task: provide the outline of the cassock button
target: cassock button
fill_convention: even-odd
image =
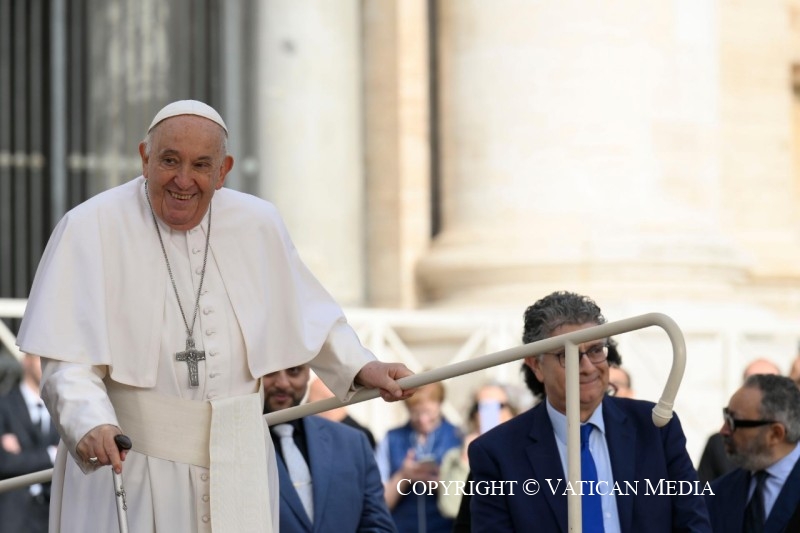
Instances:
[[[213,373],[213,372],[209,374],[209,377],[213,379],[214,378],[218,376],[220,374],[216,373]]]
[[[208,475],[207,473],[202,473],[201,476],[200,475],[202,481],[208,481],[209,476]]]
[[[213,309],[208,307],[204,309],[203,312],[204,315],[208,315],[213,312]]]
[[[196,270],[196,274],[199,275],[203,274],[202,273],[202,267],[198,267]]]
[[[192,250],[193,254],[197,254],[201,252],[202,250],[199,248],[193,248]]]
[[[218,355],[218,351],[210,351],[209,355],[213,357],[217,355]]]
[[[207,503],[209,500],[209,496],[206,494],[205,493],[202,497],[202,501]]]
[[[207,336],[211,336],[215,334],[215,331],[212,329],[207,329],[205,333],[206,333]]]
[[[204,515],[202,518],[202,520],[204,523],[208,523],[210,519],[208,515]]]

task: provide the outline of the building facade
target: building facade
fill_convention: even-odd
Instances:
[[[229,185],[272,200],[282,213],[304,260],[341,303],[379,357],[402,359],[418,370],[518,344],[524,307],[555,289],[591,294],[613,321],[653,310],[671,315],[686,332],[689,361],[678,405],[696,458],[716,419],[749,359],[765,355],[787,369],[800,339],[800,15],[800,0],[672,0],[637,2],[404,0],[268,1],[40,0],[2,3],[1,23],[41,20],[0,32],[0,60],[14,66],[0,84],[0,296],[23,299],[45,237],[60,214],[83,198],[139,174],[136,145],[153,113],[170,99],[200,98],[219,108],[232,130],[231,150],[237,160]],[[669,345],[662,332],[646,330],[620,337],[620,348],[640,396],[655,400],[669,369]],[[453,382],[452,417],[465,410],[469,391],[488,376],[518,382],[517,364]],[[355,410],[380,433],[386,420],[371,404]],[[36,36],[47,35],[48,48],[35,51]],[[26,129],[39,120],[38,145]],[[28,113],[17,112],[21,98],[26,98]],[[43,68],[27,60],[38,52]]]

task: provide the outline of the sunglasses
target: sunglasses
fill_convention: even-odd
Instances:
[[[732,432],[739,428],[748,428],[764,426],[770,424],[778,422],[774,420],[753,420],[737,419],[732,415],[726,406],[723,410],[723,418],[725,423]]]

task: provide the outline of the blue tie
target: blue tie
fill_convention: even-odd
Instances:
[[[584,482],[593,481],[591,495],[588,483],[583,485],[582,508],[582,528],[584,533],[604,533],[601,497],[596,490],[596,486],[598,479],[596,467],[593,457],[589,448],[589,437],[594,427],[592,423],[587,423],[580,426],[581,442],[581,477]]]

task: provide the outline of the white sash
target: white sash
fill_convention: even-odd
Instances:
[[[185,400],[119,384],[106,379],[108,394],[115,409],[122,431],[132,439],[133,451],[154,457],[209,468],[211,489],[211,523],[214,533],[271,532],[273,524],[267,466],[266,426],[262,415],[263,401],[260,393],[203,402]]]

